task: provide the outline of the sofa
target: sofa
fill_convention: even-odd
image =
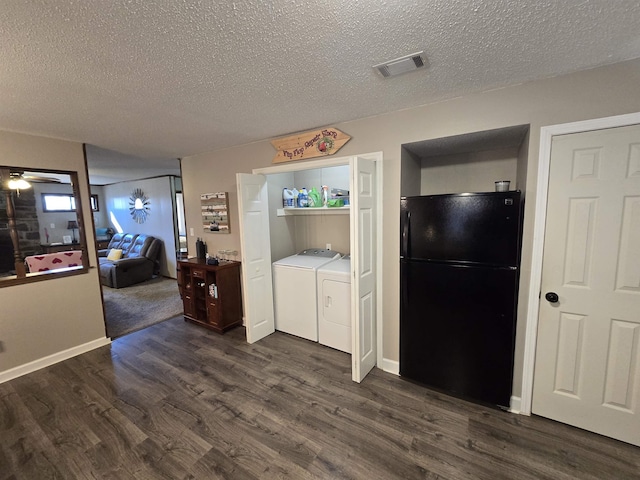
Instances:
[[[118,233],[113,235],[107,248],[98,251],[100,275],[100,280],[103,285],[113,288],[122,288],[151,279],[159,273],[159,259],[163,244],[161,240],[149,235],[124,233]]]

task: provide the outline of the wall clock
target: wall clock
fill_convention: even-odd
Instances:
[[[129,209],[132,217],[136,223],[141,224],[145,222],[150,214],[150,201],[149,199],[140,188],[135,188],[132,193],[129,200]]]

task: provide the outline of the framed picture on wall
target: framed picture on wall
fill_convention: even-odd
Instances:
[[[230,233],[228,217],[228,192],[219,192],[215,193],[201,194],[201,212],[203,223],[203,227],[204,231],[212,233]]]

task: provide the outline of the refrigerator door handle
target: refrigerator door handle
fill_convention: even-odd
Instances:
[[[401,326],[403,322],[402,317],[403,317],[402,312],[407,311],[408,311],[409,305],[409,294],[408,290],[410,285],[406,284],[402,279],[401,281],[401,311],[400,320]],[[405,321],[406,323],[406,318]]]
[[[402,239],[402,248],[401,257],[408,258],[410,254],[409,249],[410,243],[409,245],[410,222],[410,211],[405,212],[405,216],[403,224]]]

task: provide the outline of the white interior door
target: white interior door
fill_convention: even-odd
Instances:
[[[376,235],[376,206],[375,189],[376,185],[375,162],[361,158],[355,157],[351,162],[350,198],[351,202],[350,243],[352,272],[353,276],[351,289],[352,293],[352,379],[357,382],[361,381],[376,364]]]
[[[532,409],[534,413],[640,446],[640,125],[556,136],[552,140],[549,188],[545,234]],[[558,302],[544,298],[550,292],[558,294]]]
[[[264,175],[236,174],[239,200],[239,225],[241,249],[243,288],[243,296],[247,341],[252,344],[275,331],[274,318],[269,225],[268,202],[268,194]]]

